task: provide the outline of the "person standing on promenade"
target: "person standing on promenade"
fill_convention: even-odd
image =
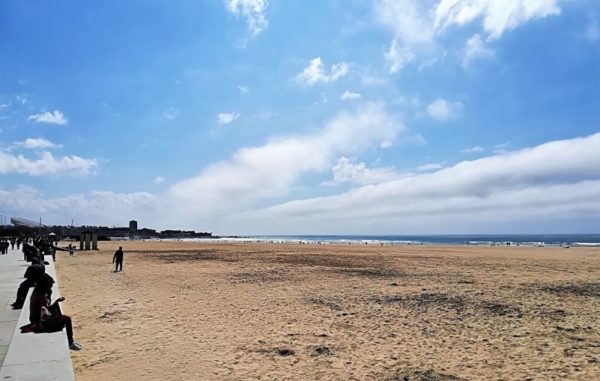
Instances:
[[[115,271],[113,272],[122,271],[123,263],[123,252],[122,247],[119,247],[119,248],[115,253],[113,257],[113,263],[115,263]]]

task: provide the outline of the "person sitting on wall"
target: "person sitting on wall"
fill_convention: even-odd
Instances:
[[[36,285],[30,299],[30,315],[29,319],[31,324],[20,328],[23,330],[32,330],[37,333],[61,331],[64,327],[66,330],[69,348],[77,351],[81,349],[81,344],[74,340],[73,336],[72,321],[70,317],[62,314],[58,303],[62,302],[66,299],[62,296],[51,303],[52,288],[54,280],[49,274],[44,274]]]
[[[36,247],[32,245],[26,244],[24,244],[23,247],[24,259],[29,262],[31,262],[33,258],[37,258],[41,261],[40,262],[44,264],[48,264],[49,263],[44,260],[44,256],[42,252]]]
[[[15,309],[21,309],[25,301],[28,292],[30,287],[34,287],[41,278],[45,273],[45,268],[43,264],[41,264],[38,258],[33,258],[32,263],[26,270],[24,276],[25,280],[21,283],[17,291],[16,301],[10,305]]]

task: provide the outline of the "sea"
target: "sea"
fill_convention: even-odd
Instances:
[[[508,234],[478,235],[472,235],[279,235],[233,236],[214,238],[209,240],[218,240],[230,242],[260,242],[310,244],[360,244],[399,245],[465,245],[498,246],[510,245],[519,246],[546,246],[579,247],[583,246],[600,247],[600,234]]]

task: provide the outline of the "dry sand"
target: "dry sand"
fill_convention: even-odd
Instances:
[[[171,242],[124,242],[125,264],[123,273],[112,273],[111,259],[118,242],[100,242],[100,252],[78,252],[72,257],[59,251],[57,267],[62,295],[66,295],[65,311],[73,316],[75,335],[85,350],[72,353],[77,380],[489,380],[587,380],[600,379],[600,248],[577,248],[397,246],[293,245],[263,244],[214,244]]]

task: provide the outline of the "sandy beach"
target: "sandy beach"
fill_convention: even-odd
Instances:
[[[56,265],[62,294],[67,298],[63,309],[73,317],[75,336],[85,348],[72,354],[77,380],[564,380],[593,380],[600,376],[600,248],[570,248],[435,246],[232,244],[172,242],[101,242],[98,252],[59,253]],[[125,249],[124,272],[113,273],[112,255],[120,244]]]

